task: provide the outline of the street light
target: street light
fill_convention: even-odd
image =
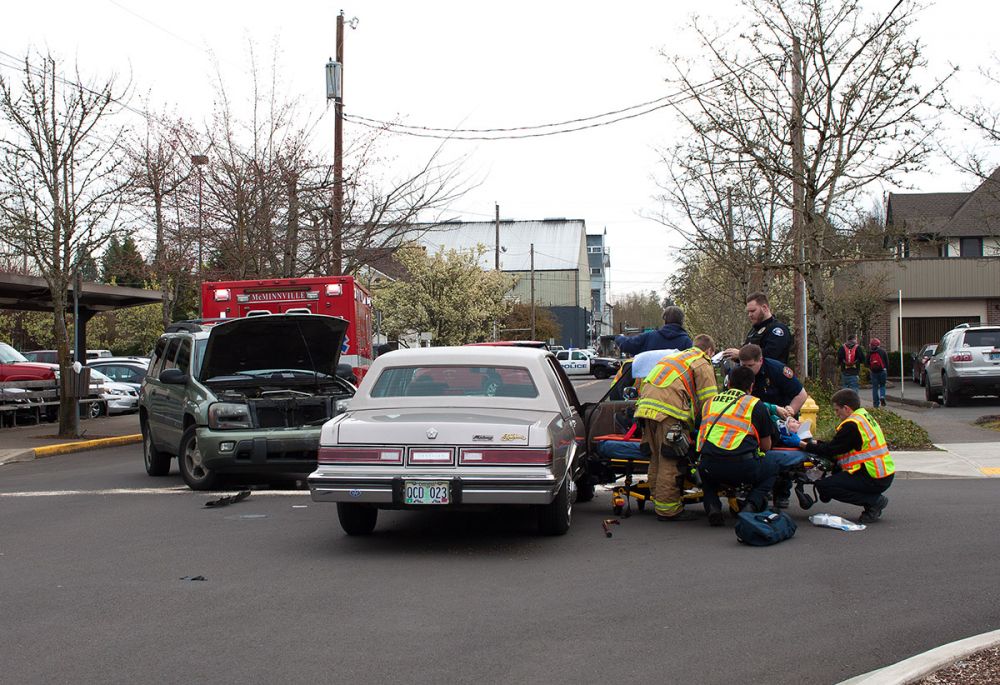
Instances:
[[[203,176],[201,167],[209,162],[208,155],[191,155],[191,162],[196,168],[198,175],[198,277],[199,289],[198,302],[199,300],[198,310],[199,318],[202,318],[203,311],[202,306],[201,289],[203,277],[203,221],[202,186]]]

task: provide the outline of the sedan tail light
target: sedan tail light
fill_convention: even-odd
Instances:
[[[951,356],[951,360],[954,362],[971,362],[973,359],[971,352],[959,352],[961,353],[956,353]]]
[[[548,465],[552,463],[552,451],[548,449],[485,449],[467,448],[460,451],[460,465]]]
[[[369,447],[326,447],[320,446],[318,453],[318,463],[323,464],[376,464],[397,465],[403,462],[403,448]]]

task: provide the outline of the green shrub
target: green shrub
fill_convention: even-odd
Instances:
[[[904,418],[886,408],[869,409],[869,411],[881,427],[890,449],[909,450],[932,449],[933,445],[926,430],[914,422]],[[820,429],[816,435],[818,439],[829,440],[833,436],[840,421],[834,412],[830,397],[838,389],[818,381],[811,381],[806,384],[808,393],[819,406],[819,415],[818,420]]]

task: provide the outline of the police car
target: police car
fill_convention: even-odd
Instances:
[[[560,350],[555,353],[556,358],[567,375],[591,375],[591,357],[585,350],[577,349],[571,349],[569,350]]]

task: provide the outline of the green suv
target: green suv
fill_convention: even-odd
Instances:
[[[151,476],[165,476],[175,455],[184,482],[195,491],[219,488],[225,475],[307,474],[315,469],[320,431],[323,423],[344,410],[356,387],[337,375],[338,362],[348,322],[336,317],[299,313],[258,316],[205,326],[195,323],[174,324],[158,339],[140,393],[139,411],[146,471]]]

